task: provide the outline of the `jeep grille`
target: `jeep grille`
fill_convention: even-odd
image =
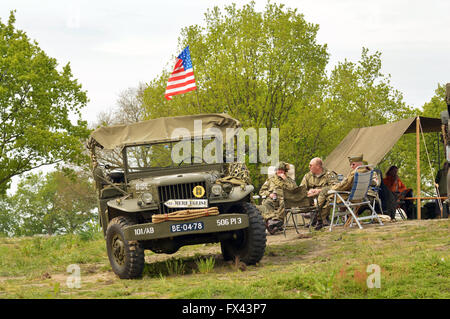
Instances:
[[[165,214],[170,213],[174,211],[187,209],[185,208],[169,208],[164,204],[167,200],[174,199],[204,199],[208,198],[207,190],[205,182],[195,182],[191,183],[179,184],[174,185],[158,186],[158,192],[160,200],[160,213]],[[193,187],[200,185],[205,188],[205,192],[204,196],[200,198],[196,198],[193,194]]]

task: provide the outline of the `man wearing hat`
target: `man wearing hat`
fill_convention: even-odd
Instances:
[[[318,197],[318,203],[319,207],[329,207],[329,205],[333,199],[333,195],[328,195],[328,190],[343,191],[350,191],[352,187],[354,179],[355,172],[357,171],[361,173],[369,171],[369,168],[365,167],[358,168],[358,171],[356,168],[363,165],[366,165],[362,154],[357,156],[348,157],[349,163],[351,168],[351,172],[340,182],[320,193]],[[321,209],[321,214],[323,211],[322,217],[319,221],[316,229],[320,229],[328,224],[326,220],[330,213],[330,209]],[[374,173],[373,182],[371,183],[375,184],[377,176]],[[376,195],[374,194],[367,194],[370,195]]]
[[[276,166],[276,170],[275,175],[268,178],[261,188],[259,194],[260,196],[265,198],[260,206],[257,206],[261,212],[263,217],[266,222],[266,226],[269,233],[274,234],[277,230],[281,230],[282,228],[285,215],[284,202],[283,189],[293,190],[297,187],[296,182],[286,174],[289,169],[288,163],[280,162]]]

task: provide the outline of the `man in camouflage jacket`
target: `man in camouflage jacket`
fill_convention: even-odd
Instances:
[[[314,206],[314,199],[318,197],[320,193],[326,194],[332,187],[338,183],[337,173],[328,170],[323,166],[323,162],[320,158],[316,157],[311,160],[309,164],[309,171],[303,178],[300,185],[304,187],[307,193],[307,197],[309,201],[309,206]],[[319,209],[318,224],[328,224],[326,219],[330,211],[330,207],[323,202],[318,203]]]
[[[360,173],[366,172],[370,169],[366,167],[356,168],[365,164],[363,159],[363,155],[358,156],[349,157],[349,161],[351,168],[351,172],[340,182],[334,185],[326,191],[321,191],[318,197],[318,203],[319,207],[328,207],[328,210],[326,211],[327,215],[323,214],[322,218],[329,216],[330,211],[330,204],[333,200],[333,195],[328,194],[328,190],[343,191],[350,191],[353,186],[354,176],[357,170]],[[377,174],[373,174],[372,182],[371,185],[375,186],[378,182],[378,178],[379,178]],[[378,196],[373,190],[369,190],[368,195],[369,197]],[[325,225],[327,225],[324,223],[318,226],[319,229]],[[342,194],[342,198],[346,198],[347,194]]]
[[[289,168],[287,164],[281,161],[276,167],[276,174],[273,176],[268,178],[261,188],[259,193],[260,197],[264,197],[262,204],[258,206],[265,221],[269,231],[271,233],[282,227],[285,215],[284,202],[283,189],[294,190],[297,186],[295,180],[286,175]]]

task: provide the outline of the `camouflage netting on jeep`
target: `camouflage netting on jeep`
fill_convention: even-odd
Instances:
[[[91,162],[94,169],[95,168],[98,166],[98,162],[96,153],[95,151],[96,147],[101,147],[101,146],[97,141],[93,139],[89,139],[86,144],[87,149],[90,151]]]
[[[226,176],[217,180],[216,183],[223,184],[228,183],[245,187],[245,185],[251,184],[250,172],[244,163],[240,163],[236,162],[237,163],[229,163],[226,170],[225,174]]]

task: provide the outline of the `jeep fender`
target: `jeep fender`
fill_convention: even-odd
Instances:
[[[145,207],[145,210],[138,205],[138,199],[115,199],[107,202],[107,206],[116,210],[131,213],[140,212],[150,210],[157,210],[159,205],[155,204],[149,205]]]
[[[254,190],[254,186],[252,185],[245,185],[245,187],[237,186],[233,187],[233,188],[229,194],[228,198],[213,199],[209,200],[210,204],[221,203],[237,202],[243,199],[250,194]]]

